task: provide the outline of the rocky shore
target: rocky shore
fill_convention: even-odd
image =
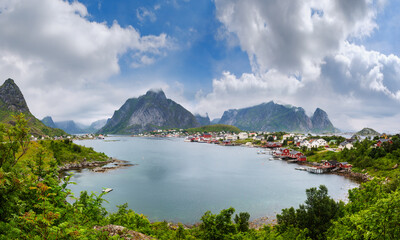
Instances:
[[[85,161],[77,163],[72,163],[66,164],[60,167],[59,168],[58,172],[63,172],[71,170],[79,170],[88,168],[95,172],[107,172],[107,171],[120,168],[125,167],[137,165],[138,164],[131,164],[130,162],[113,158],[108,159],[110,160],[102,161]]]
[[[360,173],[349,171],[339,171],[335,172],[332,172],[332,174],[334,174],[342,176],[347,177],[358,182],[366,182],[372,180],[373,177],[372,177],[366,173]]]

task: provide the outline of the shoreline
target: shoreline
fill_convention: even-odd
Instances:
[[[89,169],[93,171],[94,172],[99,172],[104,173],[112,170],[126,167],[135,166],[139,164],[133,164],[128,161],[124,160],[120,160],[115,158],[110,158],[109,160],[103,161],[85,161],[78,163],[68,163],[63,165],[59,167],[58,172],[62,174],[68,171],[73,170],[78,170]],[[113,166],[106,166],[104,165],[109,165],[107,164],[113,164]]]
[[[95,172],[107,172],[114,169],[121,168],[127,166],[134,166],[139,164],[131,164],[127,161],[110,158],[111,160],[104,161],[82,162],[86,166],[78,167],[73,166],[61,171],[75,170],[79,170],[87,168],[91,169]],[[249,221],[249,228],[258,230],[266,226],[272,226],[277,225],[277,219],[276,215],[266,215],[250,220]],[[333,172],[328,172],[324,174],[332,174],[342,176],[358,183],[365,182],[370,180],[370,176],[366,173],[344,172],[337,171]],[[199,226],[202,222],[188,223],[184,223],[165,220],[168,224],[168,227],[172,229],[178,229],[180,224],[186,229],[191,229],[191,228]],[[255,148],[264,149],[269,152],[264,156],[272,157],[271,150],[263,148],[259,146],[247,146],[244,144],[238,144],[236,145],[230,145],[230,146],[250,148]],[[316,166],[314,162],[297,162],[297,165],[302,166],[306,166],[311,167]],[[157,137],[141,136],[131,136],[123,135],[118,137],[126,137],[130,138],[132,137],[147,138],[151,139]],[[118,166],[112,167],[103,167],[103,166],[111,163],[117,163]],[[108,142],[121,141],[119,140],[102,140]],[[99,164],[96,166],[89,165],[90,163]],[[219,146],[227,146],[222,144],[213,144]],[[177,139],[184,139],[181,137],[177,137]],[[279,212],[283,209],[278,209]],[[153,220],[149,222],[154,223]],[[86,139],[89,140],[95,140],[93,139]],[[154,221],[157,222],[163,222],[161,221]]]

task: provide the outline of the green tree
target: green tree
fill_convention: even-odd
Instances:
[[[343,215],[343,210],[344,204],[341,202],[337,203],[328,196],[328,189],[322,184],[319,189],[315,188],[306,189],[307,200],[305,201],[305,205],[300,205],[298,209],[291,208],[282,210],[282,213],[277,215],[278,224],[277,228],[282,233],[293,227],[301,229],[308,229],[308,236],[313,239],[326,239],[325,232],[331,227],[331,220],[336,219]]]
[[[250,214],[246,212],[242,212],[237,215],[236,213],[234,220],[235,224],[236,222],[237,230],[240,232],[247,232],[249,229],[249,224]]]
[[[232,216],[236,209],[232,208],[222,210],[218,215],[212,214],[209,210],[204,214],[201,219],[202,223],[200,225],[200,229],[202,232],[202,239],[213,240],[226,239],[228,236],[236,233],[236,229],[234,224],[232,222]]]
[[[15,124],[8,128],[3,124],[0,123],[0,166],[4,171],[9,172],[17,163],[26,152],[28,148],[29,144],[29,129],[27,126],[27,122],[25,119],[23,113],[13,116],[15,120]]]

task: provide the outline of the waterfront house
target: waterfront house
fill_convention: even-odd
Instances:
[[[339,162],[336,161],[336,160],[332,160],[330,161],[326,161],[324,164],[325,166],[333,168],[335,167],[339,167]]]
[[[340,162],[339,165],[340,168],[343,169],[351,169],[352,167],[352,165],[347,162]]]
[[[249,137],[248,133],[244,132],[240,132],[238,135],[239,139],[243,140],[249,138]]]
[[[238,139],[237,135],[235,134],[229,134],[225,135],[225,140],[232,141],[234,141]]]

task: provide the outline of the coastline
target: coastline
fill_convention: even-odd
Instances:
[[[67,172],[65,171],[75,170],[90,169],[94,172],[99,172],[104,173],[109,171],[112,170],[126,167],[138,165],[139,164],[133,164],[128,161],[116,159],[117,158],[110,158],[109,160],[103,161],[85,161],[78,163],[69,163],[59,167],[58,172],[62,173],[60,174]],[[110,165],[108,164],[113,164],[113,166],[107,166],[105,165]]]

